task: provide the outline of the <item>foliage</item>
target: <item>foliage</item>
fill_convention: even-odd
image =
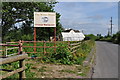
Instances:
[[[72,61],[71,63],[73,55],[71,54],[69,50],[66,46],[63,48],[60,46],[59,45],[55,54],[54,55],[53,53],[51,58],[55,58],[54,59],[57,63],[68,64],[72,64]]]
[[[3,42],[10,41],[27,40],[33,40],[32,35],[33,37],[33,25],[34,21],[33,16],[34,18],[34,12],[55,12],[54,9],[53,9],[56,3],[56,2],[51,1],[49,2],[2,2],[2,20],[1,24],[2,28],[2,40]],[[53,36],[54,29],[52,28],[41,28],[37,29],[37,34],[40,34],[38,35],[37,36],[37,40],[48,40],[50,36]],[[56,13],[57,16],[56,17],[57,34],[59,34],[61,32],[62,28],[62,26],[59,21],[60,15],[59,13]]]
[[[20,38],[22,38],[22,40],[27,40],[28,41],[33,40],[33,36],[29,34],[28,35],[24,35]]]
[[[118,32],[112,36],[111,40],[112,42],[120,45],[120,31]]]
[[[120,31],[116,32],[118,33],[111,35],[113,36],[108,35],[101,38],[102,37],[98,37],[97,40],[101,41],[105,41],[112,42],[118,44],[120,44]]]
[[[96,36],[92,34],[87,34],[89,35],[85,35],[85,40],[90,40],[88,39],[92,40],[96,40],[97,37]]]
[[[65,42],[57,42],[56,45],[57,46],[56,53],[54,53],[54,48],[46,48],[46,52],[50,52],[48,53],[43,54],[44,51],[43,50],[45,49],[41,48],[37,48],[37,52],[42,52],[40,53],[35,53],[37,54],[32,53],[28,53],[29,58],[30,57],[34,56],[39,57],[41,57],[42,60],[39,60],[43,63],[44,62],[50,63],[63,64],[82,64],[82,61],[86,58],[88,53],[90,52],[92,47],[93,47],[95,43],[94,44],[94,40],[90,40],[86,41],[81,42],[80,46],[81,45],[80,47],[79,47],[77,52],[72,54],[69,49],[68,46],[68,42],[64,41]],[[34,52],[34,48],[23,48],[23,51],[27,53],[28,52]],[[29,43],[24,43],[23,46],[34,46],[34,43],[31,43],[27,44]],[[54,43],[46,43],[46,46],[54,46]],[[41,42],[39,43],[35,44],[38,46],[42,46],[45,44]],[[71,41],[70,44],[75,43],[77,42],[75,41]],[[11,54],[11,51],[8,51],[9,54]],[[74,54],[76,55],[73,55]]]
[[[32,64],[26,64],[27,69],[25,70],[26,74],[26,77],[29,78],[34,78],[32,77],[36,74],[35,73],[30,71]]]
[[[58,48],[57,49],[56,53],[52,53],[45,57],[44,55],[43,60],[43,61],[52,63],[61,64],[69,64],[67,65],[74,64],[82,64],[82,63],[90,52],[92,48],[95,44],[94,40],[89,40],[91,41],[84,41],[79,45],[81,45],[78,50],[77,52],[72,54],[68,48],[67,44],[66,43],[62,44],[64,43],[59,44]],[[74,43],[74,41],[73,41],[69,43]]]
[[[74,58],[74,64],[82,64],[82,63],[86,58],[95,44],[94,40],[88,40],[90,41],[82,42],[80,47],[74,56],[73,60]]]
[[[103,38],[103,36],[101,34],[97,34],[97,36],[96,41],[104,39]]]
[[[10,70],[15,70],[19,68],[19,62],[17,62],[19,61],[8,64],[2,65],[2,67],[0,68]],[[27,78],[31,78],[36,74],[30,71],[32,64],[26,64],[26,68],[27,67],[25,71],[26,72],[26,76]],[[14,74],[14,75],[8,77],[8,79],[12,79],[19,78],[19,75],[18,74]],[[5,73],[4,72],[4,74],[5,74]],[[4,78],[4,80],[5,80],[5,79]]]
[[[44,54],[46,55],[37,53],[35,54],[37,57],[41,57],[41,59],[38,59],[36,60],[42,63],[47,63],[62,64],[68,64],[66,65],[78,64],[82,65],[82,63],[86,58],[90,52],[95,43],[94,44],[94,40],[87,40],[89,41],[84,41],[79,45],[81,45],[78,50],[77,52],[72,54],[68,48],[68,43],[66,42],[58,42],[56,43],[58,48],[57,49],[55,54],[49,47],[48,51],[51,53],[46,54],[48,53]],[[27,69],[25,70],[26,72],[26,76],[27,78],[31,78],[34,77],[35,74],[34,73],[30,71],[32,67],[31,68],[32,64],[28,63],[26,65]],[[14,70],[12,69],[17,69],[18,67],[18,62],[16,63],[14,63],[1,66],[5,68],[4,69],[6,68],[7,70],[8,68]],[[45,71],[45,67],[43,67],[38,70],[39,72],[43,72]],[[18,74],[16,75],[14,75],[9,78],[18,78]],[[22,49],[25,51],[31,52],[31,49],[25,48],[27,49]],[[40,43],[36,45],[43,46],[43,43]],[[49,43],[45,45],[53,46],[54,45]],[[33,46],[33,44],[23,44],[26,45]],[[33,54],[34,53],[29,53],[29,56],[32,56]],[[73,73],[73,71],[64,71],[66,72]],[[74,41],[73,41],[69,43],[74,43]],[[40,49],[41,48],[37,49],[40,50]],[[64,72],[63,70],[62,72]],[[12,66],[14,67],[11,67]]]

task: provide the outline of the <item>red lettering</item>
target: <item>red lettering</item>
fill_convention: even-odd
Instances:
[[[55,24],[34,24],[37,26],[55,26]]]

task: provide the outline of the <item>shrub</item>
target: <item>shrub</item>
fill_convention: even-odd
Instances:
[[[57,49],[56,54],[53,54],[52,57],[53,58],[58,62],[60,63],[67,64],[73,64],[71,63],[73,56],[67,47],[62,48],[60,45]]]

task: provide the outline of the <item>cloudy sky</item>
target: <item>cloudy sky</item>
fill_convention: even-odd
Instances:
[[[61,14],[60,21],[64,28],[70,28],[79,30],[83,30],[85,34],[99,34],[106,35],[108,30],[109,27],[110,29],[110,18],[113,17],[113,33],[116,33],[118,30],[118,2],[76,2],[78,1],[73,2],[73,0],[70,0],[70,2],[62,2],[62,1],[56,4],[55,8],[54,8],[56,12],[60,13]],[[92,1],[98,1],[96,0],[91,0]],[[90,1],[88,0],[86,0],[88,1]]]

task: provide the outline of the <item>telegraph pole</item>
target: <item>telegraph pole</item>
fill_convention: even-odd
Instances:
[[[110,28],[108,28],[108,36],[110,36]]]
[[[112,34],[112,24],[113,26],[112,21],[112,16],[110,21],[111,25],[110,23],[111,27],[111,36]]]

